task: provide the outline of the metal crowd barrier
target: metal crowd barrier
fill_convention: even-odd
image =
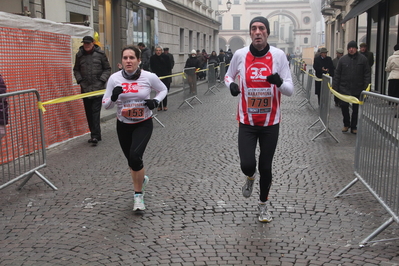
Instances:
[[[361,181],[364,185],[387,211],[391,217],[366,238],[360,242],[360,246],[367,244],[375,237],[395,221],[399,224],[399,119],[399,99],[375,93],[363,91],[360,99],[364,99],[364,103],[359,106],[359,118],[356,147],[355,150],[355,172],[356,178],[334,196],[339,197],[358,181]]]
[[[311,95],[312,85],[314,84],[313,79],[313,71],[310,69],[308,72],[306,86],[304,86],[303,90],[305,95],[305,99],[300,103],[299,102],[299,107],[303,107],[304,105],[309,104],[312,108],[314,111],[315,109],[312,105],[310,101]]]
[[[215,68],[213,64],[208,64],[208,88],[204,95],[210,92],[214,94],[216,93],[212,90],[217,90],[219,91],[216,84],[216,73]]]
[[[192,108],[194,108],[191,104],[191,103],[194,99],[198,101],[202,104],[202,102],[198,99],[197,94],[197,77],[196,70],[193,66],[192,68],[185,68],[184,70],[183,83],[183,101],[178,108],[179,109],[182,105],[186,103],[188,105]]]
[[[223,86],[225,85],[224,80],[226,73],[226,64],[225,62],[221,62],[219,65],[219,82],[218,87],[219,85]]]
[[[40,96],[37,90],[29,89],[29,90],[0,94],[0,102],[6,98],[8,102],[8,113],[9,117],[5,132],[5,136],[1,139],[0,148],[1,157],[0,158],[0,167],[1,179],[0,190],[22,179],[25,179],[18,187],[20,190],[29,180],[35,174],[54,190],[58,189],[38,171],[46,166],[46,150],[44,134],[44,128],[42,114],[38,107],[40,100]]]
[[[321,122],[322,126],[323,126],[323,130],[316,135],[316,136],[312,138],[312,142],[314,140],[323,133],[326,132],[330,134],[336,141],[337,142],[339,142],[337,138],[334,136],[329,128],[329,122],[330,104],[331,102],[330,97],[331,93],[329,89],[328,83],[332,84],[332,77],[327,75],[323,74],[321,88],[320,96],[319,117],[309,128],[309,129],[319,122]]]

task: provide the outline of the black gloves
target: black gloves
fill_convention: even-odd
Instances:
[[[157,107],[158,107],[159,103],[159,101],[155,99],[145,99],[144,102],[145,100],[145,105],[147,105],[147,107],[151,110],[152,110]]]
[[[269,83],[277,85],[277,87],[280,87],[282,85],[283,81],[280,77],[278,73],[274,73],[276,74],[273,74],[269,76],[267,76],[267,80]]]
[[[237,84],[233,82],[230,85],[230,91],[232,96],[236,97],[240,92],[240,90]]]
[[[123,90],[121,86],[118,86],[114,88],[112,93],[111,100],[111,101],[115,102],[118,98],[118,97],[123,91]]]

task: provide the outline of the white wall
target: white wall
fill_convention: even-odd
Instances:
[[[68,21],[66,17],[66,5],[65,0],[46,0],[44,1],[45,7],[45,15],[46,19],[57,22],[66,22]]]

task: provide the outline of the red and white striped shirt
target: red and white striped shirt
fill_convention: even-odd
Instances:
[[[237,120],[244,124],[255,126],[270,126],[280,123],[281,115],[280,105],[281,99],[281,94],[291,96],[294,91],[294,86],[292,82],[291,74],[287,58],[283,51],[275,47],[271,46],[268,52],[264,56],[258,57],[253,56],[250,51],[249,46],[238,50],[235,52],[225,77],[225,84],[229,87],[237,78],[241,93],[238,95],[239,99],[237,114]],[[278,73],[283,80],[283,84],[279,88],[275,85],[268,82],[265,78],[274,73]]]

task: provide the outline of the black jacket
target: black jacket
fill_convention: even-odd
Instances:
[[[335,73],[333,80],[333,88],[340,93],[345,95],[360,96],[361,92],[366,89],[371,82],[371,69],[368,62],[367,58],[357,52],[357,53],[353,55],[347,54],[340,58]]]
[[[80,84],[82,93],[83,93],[105,89],[105,84],[110,76],[111,74],[111,67],[105,53],[101,50],[99,46],[95,45],[92,53],[88,53],[84,51],[83,46],[80,47],[75,59],[75,64],[73,69],[76,80],[78,84]]]
[[[316,77],[321,78],[323,74],[329,74],[332,78],[334,75],[334,71],[335,71],[333,63],[331,57],[328,56],[323,59],[321,56],[319,56],[314,59],[314,63],[313,67],[315,71],[316,75]],[[327,71],[325,71],[321,69],[324,68],[329,70]]]
[[[150,57],[150,65],[151,71],[157,75],[159,77],[167,76],[171,74],[171,65],[169,57],[165,54],[161,53],[159,56],[155,54]],[[170,78],[167,78],[166,80],[169,81]],[[162,79],[163,82],[165,80],[164,79]]]
[[[187,60],[184,68],[188,68],[195,67],[196,69],[201,68],[201,64],[197,57],[194,57],[190,56]]]

